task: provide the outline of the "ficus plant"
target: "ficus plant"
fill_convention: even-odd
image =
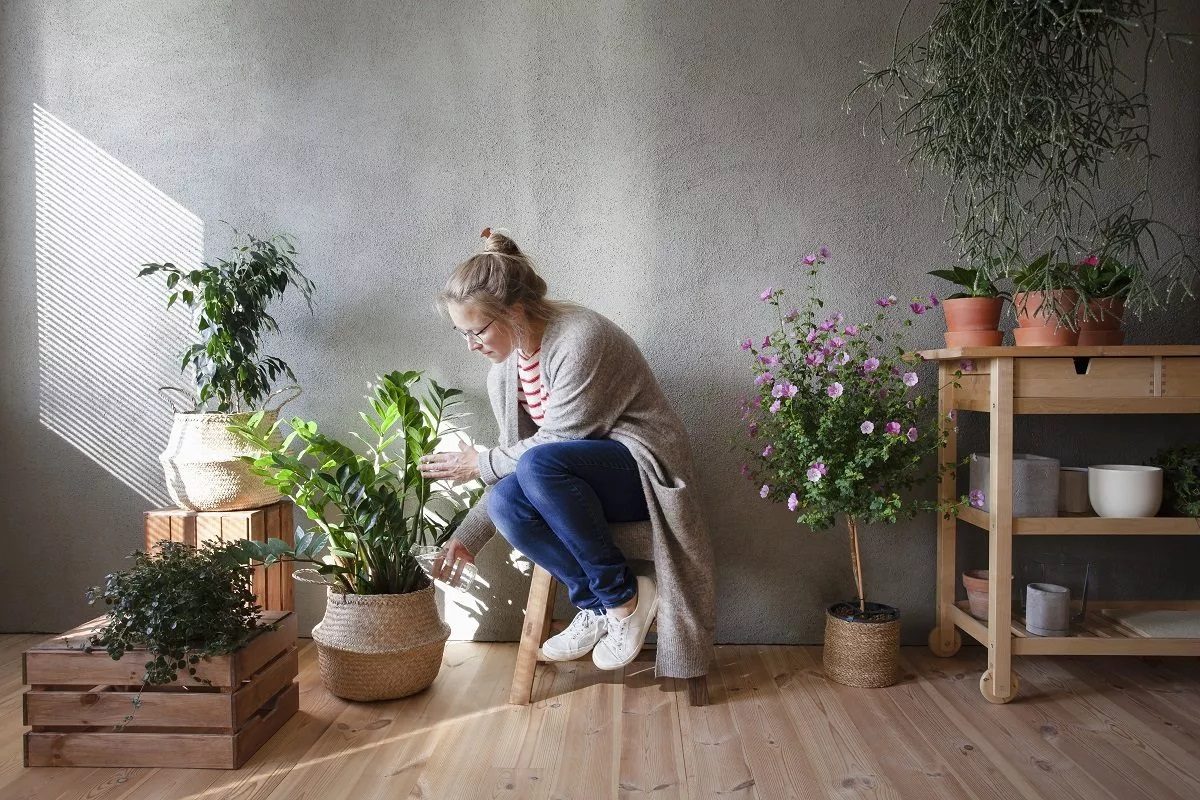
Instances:
[[[220,259],[190,270],[170,263],[144,263],[138,277],[163,274],[168,292],[167,309],[179,301],[193,310],[200,341],[191,345],[182,355],[182,371],[192,368],[195,382],[196,411],[210,407],[221,414],[255,409],[270,396],[272,384],[283,375],[294,381],[294,371],[280,358],[259,353],[264,333],[278,331],[278,325],[267,309],[271,302],[281,297],[290,285],[300,292],[310,307],[315,286],[295,264],[296,249],[288,235],[278,235],[265,240],[235,231],[234,258]]]
[[[1048,262],[1073,264],[1089,254],[1118,261],[1141,277],[1130,284],[1127,303],[1135,311],[1170,299],[1178,289],[1190,296],[1196,280],[1195,237],[1156,219],[1151,188],[1151,163],[1156,157],[1150,143],[1149,63],[1161,46],[1169,54],[1180,37],[1162,29],[1158,0],[949,0],[941,3],[927,29],[904,45],[899,35],[912,2],[903,5],[889,64],[869,71],[847,100],[865,91],[876,95],[868,116],[878,121],[880,134],[903,148],[903,159],[920,177],[944,187],[943,210],[954,222],[953,246],[960,261],[980,266],[992,281],[1048,252]],[[1060,270],[1027,272],[1022,290],[1045,292],[1068,287]]]
[[[312,523],[310,530],[297,529],[294,546],[276,538],[263,542],[244,540],[235,543],[236,557],[271,564],[277,561],[308,563],[338,591],[359,594],[399,594],[423,589],[429,582],[411,551],[414,546],[440,545],[447,541],[482,491],[482,486],[471,484],[457,487],[427,480],[419,471],[419,458],[434,451],[446,436],[463,430],[456,423],[466,415],[456,413],[461,390],[443,387],[431,379],[420,397],[413,388],[422,378],[421,372],[394,372],[377,378],[368,397],[370,411],[359,414],[372,433],[369,437],[351,433],[360,445],[359,451],[320,431],[316,422],[294,418],[263,430],[261,411],[232,429],[263,454],[256,458],[244,457],[254,472],[294,500]],[[272,438],[281,425],[291,429],[285,438]]]

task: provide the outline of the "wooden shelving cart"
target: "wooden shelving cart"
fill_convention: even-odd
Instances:
[[[948,658],[959,650],[962,630],[988,648],[988,666],[979,683],[983,696],[992,703],[1006,703],[1020,690],[1012,666],[1013,655],[1133,655],[1200,656],[1200,638],[1172,639],[1146,637],[1094,613],[1068,637],[1032,637],[1012,611],[1012,544],[1014,535],[1200,535],[1200,520],[1168,517],[1123,519],[1077,516],[1013,519],[1011,486],[1014,418],[1030,414],[1200,414],[1200,346],[1121,346],[1117,347],[992,347],[939,349],[920,353],[925,359],[939,362],[939,416],[950,437],[943,461],[950,465],[958,460],[955,423],[948,418],[951,410],[989,413],[991,467],[987,491],[989,512],[966,507],[957,519],[988,532],[990,584],[988,621],[977,620],[956,602],[956,519],[939,519],[936,578],[937,623],[928,641],[934,654]],[[1166,608],[1200,608],[1200,602],[1104,602],[1105,607]],[[957,497],[955,472],[944,473],[939,486],[939,499],[951,502]],[[955,372],[963,371],[955,386]]]

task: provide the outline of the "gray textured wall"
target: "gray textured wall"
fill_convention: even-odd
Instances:
[[[811,642],[820,640],[823,605],[852,592],[844,536],[796,528],[785,509],[763,503],[738,475],[736,397],[751,375],[734,341],[767,328],[756,294],[765,285],[797,287],[792,267],[815,243],[834,249],[826,287],[833,306],[862,314],[881,290],[905,296],[930,289],[923,273],[943,260],[937,197],[917,197],[891,145],[861,134],[862,116],[839,108],[865,62],[880,63],[888,51],[898,4],[873,2],[642,3],[146,2],[3,2],[0,29],[0,271],[0,524],[6,543],[0,606],[0,630],[59,630],[90,614],[81,593],[141,542],[140,513],[165,501],[157,459],[170,423],[153,389],[176,378],[175,358],[187,337],[186,318],[162,313],[160,288],[132,277],[140,261],[220,256],[230,241],[219,219],[259,233],[287,231],[298,237],[304,266],[320,287],[314,316],[293,297],[278,310],[285,335],[269,347],[292,364],[308,392],[290,409],[336,431],[354,425],[365,382],[380,370],[415,368],[467,390],[480,442],[496,433],[484,400],[485,361],[470,355],[432,310],[431,299],[452,266],[479,247],[477,233],[485,224],[505,225],[539,261],[555,295],[591,304],[634,335],[685,418],[695,444],[719,565],[721,641]],[[1189,50],[1176,65],[1154,64],[1160,214],[1195,234],[1199,168],[1197,53]],[[907,641],[923,641],[931,618],[934,520],[866,531],[864,563],[873,596],[905,609]],[[1141,460],[1195,421],[1043,419],[1022,426],[1018,446],[1073,462]],[[1073,548],[1099,562],[1101,589],[1111,594],[1194,594],[1196,542],[1073,542],[1036,545]],[[479,562],[492,587],[447,609],[458,636],[511,638],[518,632],[525,580],[505,549],[493,544]],[[1180,323],[1160,314],[1133,326],[1134,342],[1196,342],[1200,323],[1190,308]],[[915,328],[921,346],[940,340],[940,318],[928,314]],[[302,623],[319,619],[321,596],[303,592]],[[968,562],[983,557],[978,534],[963,532]],[[1200,30],[1200,11],[1190,10],[1174,27]],[[977,421],[966,423],[967,446],[984,441]],[[925,18],[936,4],[923,0],[913,14]]]

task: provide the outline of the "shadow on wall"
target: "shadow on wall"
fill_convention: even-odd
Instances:
[[[35,251],[40,423],[155,506],[170,505],[157,455],[171,425],[171,412],[157,397],[158,387],[180,381],[177,357],[192,340],[190,316],[182,306],[165,313],[162,285],[136,278],[140,263],[169,261],[179,265],[199,265],[203,256],[203,221],[36,103],[33,108],[35,168]]]

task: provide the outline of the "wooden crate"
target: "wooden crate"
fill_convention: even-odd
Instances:
[[[145,689],[134,719],[120,732],[113,728],[134,710],[131,701],[139,689],[147,655],[144,650],[130,651],[115,661],[102,649],[84,652],[82,646],[103,621],[103,616],[24,652],[24,681],[30,686],[23,696],[23,721],[32,728],[24,736],[24,764],[28,766],[144,767],[236,769],[245,763],[298,709],[299,688],[295,614],[288,612],[263,612],[262,621],[278,623],[275,630],[262,632],[236,652],[198,663],[197,675],[211,681],[212,686],[196,683],[185,671],[175,683]]]
[[[176,508],[147,511],[144,516],[146,550],[151,550],[159,540],[177,541],[196,546],[209,539],[227,540],[245,538],[261,541],[271,538],[278,538],[294,544],[293,506],[290,500],[285,500],[256,509],[222,512],[196,512]],[[291,564],[278,563],[268,567],[254,567],[253,588],[259,603],[266,611],[294,611],[294,588]]]

